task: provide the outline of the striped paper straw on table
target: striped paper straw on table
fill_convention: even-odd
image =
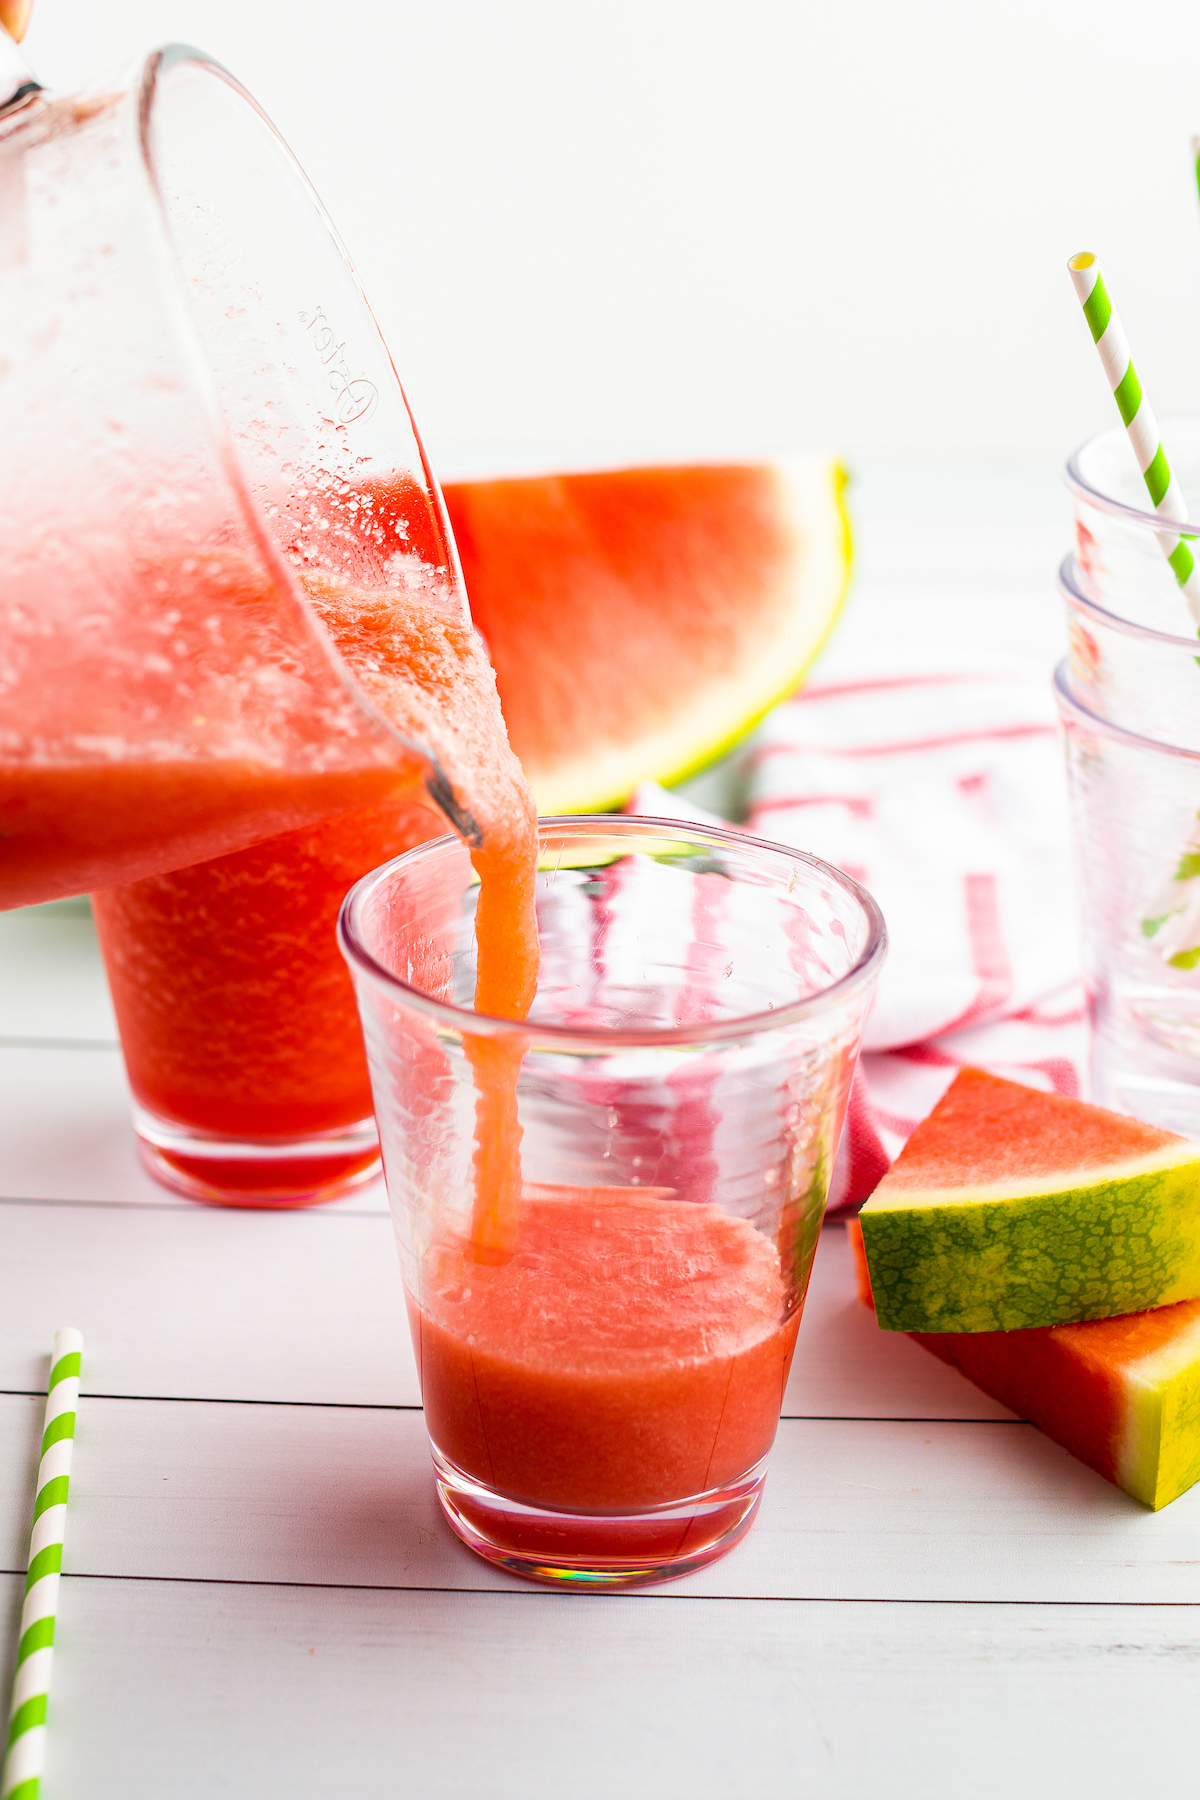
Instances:
[[[1142,389],[1117,312],[1113,306],[1095,254],[1084,251],[1069,258],[1068,268],[1154,509],[1166,521],[1188,523],[1187,508],[1168,459],[1151,405]],[[1167,964],[1187,971],[1200,963],[1200,814],[1196,826],[1178,858],[1173,872],[1150,904],[1142,921],[1142,932]],[[1200,628],[1200,570],[1197,566],[1195,541],[1174,533],[1163,533],[1158,540],[1196,623]]]
[[[6,1759],[0,1789],[0,1800],[37,1800],[44,1766],[47,1698],[49,1690],[83,1340],[78,1330],[64,1329],[54,1339],[24,1598],[10,1712]]]

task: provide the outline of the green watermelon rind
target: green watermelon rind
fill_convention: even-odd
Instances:
[[[1029,1195],[956,1204],[879,1206],[878,1196],[859,1216],[879,1326],[886,1330],[922,1333],[1004,1331],[1102,1319],[1200,1297],[1200,1160],[1192,1147],[1174,1164],[1104,1180],[1090,1172],[1086,1182]]]

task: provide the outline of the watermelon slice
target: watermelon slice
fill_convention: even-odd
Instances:
[[[450,485],[444,490],[474,619],[491,652],[509,735],[543,813],[598,809],[622,802],[642,779],[678,780],[724,752],[801,679],[827,637],[847,589],[850,549],[842,467],[823,455],[755,465],[661,467]]]
[[[1200,1479],[1200,1300],[1190,1300],[1148,1311],[1100,1321],[1010,1332],[911,1334],[922,1347],[960,1371],[984,1391],[1032,1423],[1090,1467],[1153,1510],[1165,1506]],[[857,1220],[848,1227],[855,1255],[860,1297],[872,1304],[870,1279]]]
[[[1200,1146],[1139,1121],[973,1070],[964,1068],[911,1139],[859,1214],[879,1322],[886,1331],[990,1332],[1107,1318],[1200,1296]]]

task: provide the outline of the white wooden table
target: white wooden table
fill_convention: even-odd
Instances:
[[[881,1334],[855,1298],[844,1230],[825,1230],[761,1513],[746,1542],[701,1575],[655,1591],[603,1598],[544,1592],[491,1569],[458,1545],[437,1510],[383,1191],[313,1211],[270,1215],[205,1208],[166,1195],[141,1172],[132,1148],[122,1067],[88,914],[81,905],[0,916],[0,1556],[6,1666],[13,1653],[50,1336],[59,1324],[77,1324],[87,1340],[44,1800],[327,1800],[330,1795],[486,1800],[701,1800],[729,1796],[1093,1796],[1195,1791],[1200,1670],[1200,1489],[1152,1516],[904,1338]],[[880,503],[893,535],[866,536],[862,599],[833,665],[890,656],[887,621],[938,617],[953,638],[955,575],[927,534],[929,575],[919,579],[920,534]],[[1050,651],[1049,566],[1004,568],[976,579],[1008,649]],[[967,512],[952,527],[978,542],[991,516]],[[1044,519],[1024,551],[1050,551]]]

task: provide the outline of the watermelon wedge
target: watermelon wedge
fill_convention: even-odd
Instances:
[[[825,641],[845,595],[851,557],[842,468],[825,455],[752,465],[660,467],[449,485],[444,490],[475,623],[489,646],[510,738],[543,813],[599,809],[622,802],[642,779],[678,780],[720,755],[799,682]]]
[[[1200,1296],[1200,1146],[1133,1119],[965,1068],[912,1136],[859,1215],[879,1323],[886,1330],[914,1332],[993,1332],[1107,1318]]]
[[[1200,1480],[1200,1300],[1190,1300],[1148,1311],[1100,1321],[1010,1332],[911,1334],[923,1348],[960,1371],[984,1391],[1032,1423],[1090,1467],[1153,1510],[1163,1507]],[[847,1227],[855,1254],[860,1297],[872,1304],[870,1279],[857,1220]]]

